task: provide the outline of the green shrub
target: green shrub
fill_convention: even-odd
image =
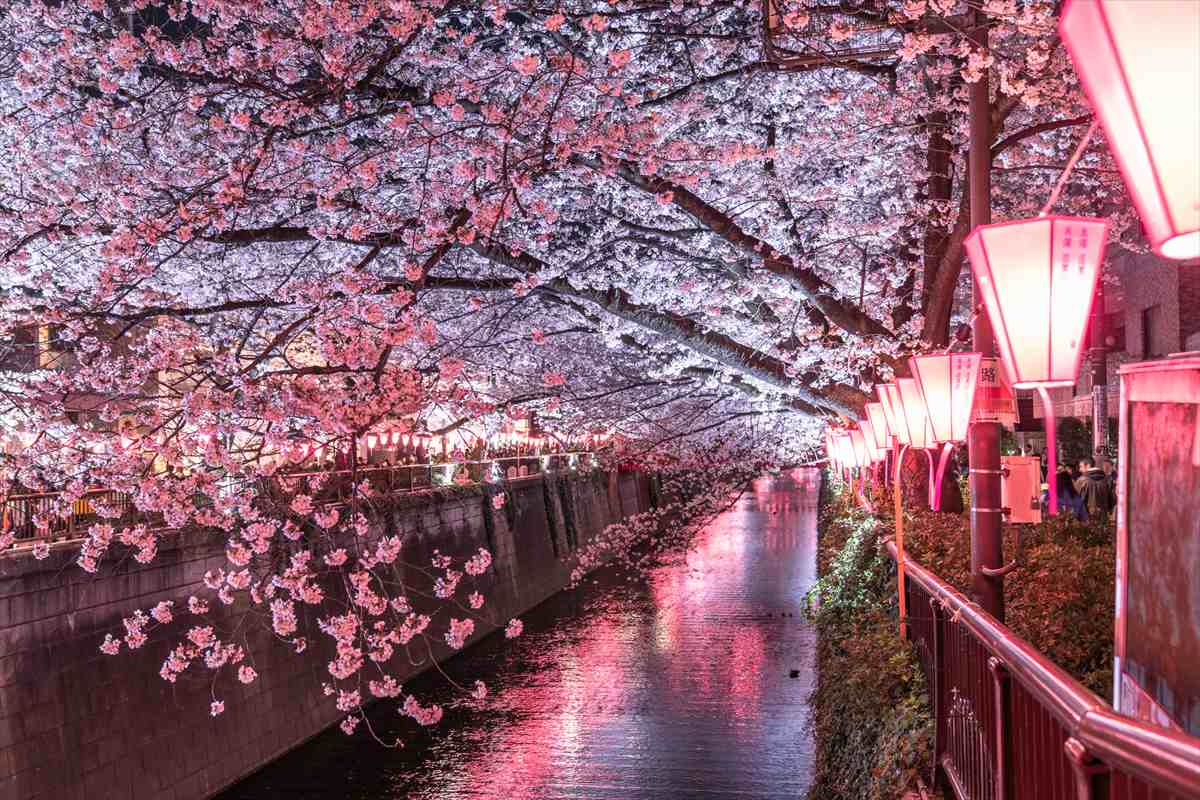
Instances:
[[[886,530],[878,521],[850,505],[845,495],[824,494],[817,565],[820,577],[809,595],[808,615],[818,628],[817,683],[810,701],[809,728],[816,746],[813,782],[807,800],[893,800],[912,788],[920,771],[927,769],[931,753],[933,729],[923,677],[910,645],[898,637],[889,562],[880,549],[880,534]]]
[[[1035,526],[1004,526],[1004,558],[1017,560],[1019,567],[1005,578],[1006,625],[1103,699],[1111,698],[1115,565],[1115,534],[1112,524],[1084,525],[1064,515]],[[967,516],[915,511],[905,513],[905,543],[907,556],[969,596],[971,586],[969,521]],[[892,537],[894,530],[890,504],[881,502],[881,532]]]

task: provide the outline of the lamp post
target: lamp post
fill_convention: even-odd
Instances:
[[[1074,385],[1079,369],[1086,327],[1104,254],[1108,223],[1101,219],[1047,216],[976,228],[964,242],[989,321],[996,331],[1001,360],[1014,388],[1035,388],[1041,397],[1046,423],[1049,514],[1058,513],[1054,483],[1057,469],[1054,408],[1047,388]]]
[[[921,392],[934,442],[942,444],[936,471],[936,480],[930,483],[930,507],[938,511],[941,506],[941,492],[945,471],[955,444],[968,438],[982,355],[976,352],[917,356],[910,359],[910,367]]]
[[[1085,91],[1102,126],[1155,252],[1172,260],[1200,257],[1200,59],[1200,4],[1193,0],[1067,0],[1060,19],[1060,32]]]
[[[972,591],[973,598],[998,621],[1004,621],[1003,574],[990,571],[1000,569],[1003,563],[1001,522],[1000,449],[1000,427],[998,423],[979,423],[971,427],[968,437],[968,460],[969,464]],[[979,79],[969,87],[969,141],[968,164],[970,221],[972,229],[992,221],[990,211],[992,126],[989,81],[989,70],[984,68]],[[991,323],[986,314],[974,314],[972,325],[972,349],[985,357],[993,357],[996,351]],[[984,53],[989,49],[988,16],[976,6],[970,12],[972,45]],[[978,286],[972,285],[972,309],[979,306]]]

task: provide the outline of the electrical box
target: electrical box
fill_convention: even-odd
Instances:
[[[1200,736],[1200,353],[1188,353],[1156,361],[1127,365],[1120,370],[1120,426],[1118,478],[1114,705],[1121,713]]]
[[[1041,499],[1041,471],[1040,458],[1036,456],[1002,456],[1001,506],[1009,511],[1004,520],[1011,523],[1038,523],[1042,522]]]

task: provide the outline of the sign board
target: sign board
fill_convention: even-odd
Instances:
[[[1200,489],[1200,358],[1194,354],[1121,367],[1120,434],[1118,477],[1114,704],[1121,713],[1200,736],[1200,577],[1200,513],[1196,513]]]
[[[1012,523],[1039,523],[1043,520],[1040,499],[1041,489],[1041,473],[1040,458],[1036,456],[1002,456],[1001,504],[1003,508],[1010,509],[1010,514],[1005,518]]]
[[[981,362],[971,422],[998,423],[1011,430],[1019,420],[1015,393],[1008,381],[998,358],[983,358]]]

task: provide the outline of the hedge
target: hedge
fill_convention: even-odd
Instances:
[[[933,731],[926,687],[910,646],[898,638],[895,569],[881,544],[894,533],[890,497],[877,491],[878,517],[860,510],[839,483],[826,480],[822,486],[818,579],[809,596],[808,616],[817,627],[817,683],[810,701],[809,728],[815,743],[814,781],[807,800],[888,800],[903,796],[930,767]],[[1005,578],[1006,624],[1103,699],[1111,697],[1115,549],[1112,525],[1087,526],[1061,518],[1033,527],[1005,526],[1005,558],[1016,558],[1020,567]],[[970,587],[970,541],[968,516],[905,510],[905,539],[907,555],[966,594]]]

